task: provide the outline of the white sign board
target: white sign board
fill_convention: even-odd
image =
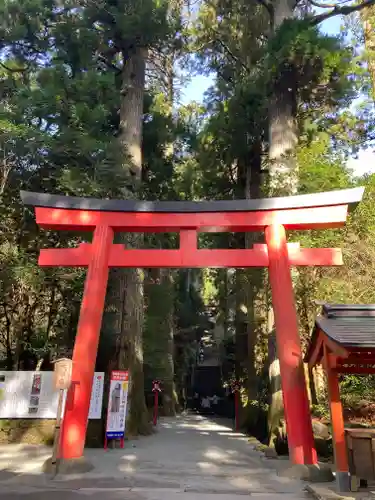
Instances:
[[[106,429],[106,439],[124,438],[125,432],[125,426],[128,394],[129,382],[129,371],[112,371],[111,376],[109,394]]]
[[[40,419],[55,419],[57,415],[59,392],[55,390],[54,383],[54,372],[6,371],[0,371],[0,419],[7,419],[18,418],[23,419],[27,418]],[[92,419],[100,419],[101,415],[104,383],[104,373],[95,373],[93,382],[89,418]]]
[[[102,415],[102,406],[104,386],[104,372],[98,372],[94,374],[92,390],[90,404],[89,419],[101,419]]]

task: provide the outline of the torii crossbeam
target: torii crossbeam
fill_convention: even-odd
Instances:
[[[109,271],[109,267],[171,267],[175,268],[210,267],[268,267],[271,284],[277,343],[290,455],[294,464],[313,464],[317,462],[305,380],[290,266],[334,266],[342,264],[341,249],[303,249],[296,243],[287,243],[286,230],[301,230],[335,228],[345,225],[349,207],[353,207],[361,201],[364,188],[287,197],[250,200],[184,202],[148,202],[128,200],[104,200],[43,194],[21,191],[21,198],[26,205],[35,207],[36,221],[44,229],[93,231],[92,243],[85,243],[73,249],[46,249],[40,251],[39,264],[43,266],[83,266],[88,268],[73,355],[72,387],[69,391],[61,439],[60,458],[67,461],[79,459],[83,456],[92,386]],[[207,250],[197,248],[197,236],[199,232],[244,232],[265,231],[265,244],[255,244],[252,249]],[[181,245],[178,250],[154,249],[128,249],[113,242],[115,232],[179,232]]]

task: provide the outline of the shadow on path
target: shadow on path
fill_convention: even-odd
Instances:
[[[53,481],[38,471],[38,457],[43,457],[50,451],[44,447],[32,447],[33,450],[14,450],[13,461],[9,460],[7,476],[2,479],[0,474],[0,485],[8,488],[28,488],[32,490],[28,494],[41,493],[35,498],[45,499],[44,495],[54,489],[52,500],[60,500],[58,490],[63,491],[67,500],[77,497],[68,495],[87,495],[94,500],[100,497],[92,496],[102,490],[101,500],[116,498],[117,492],[122,491],[123,499],[141,498],[151,500],[180,498],[183,493],[183,500],[213,500],[213,495],[220,494],[220,500],[226,500],[237,495],[251,495],[261,496],[263,500],[275,499],[281,495],[285,498],[295,500],[303,498],[303,485],[299,482],[278,476],[271,463],[262,457],[260,453],[254,450],[247,437],[242,434],[233,432],[230,421],[216,418],[208,418],[195,414],[187,414],[173,418],[162,418],[154,435],[126,442],[125,449],[108,450],[86,449],[86,456],[96,468],[88,474],[76,476],[57,476]],[[12,457],[12,446],[0,446],[0,464],[3,452]],[[22,473],[13,478],[11,472]],[[21,497],[30,500],[33,496]],[[0,499],[6,498],[0,492]],[[30,460],[35,468],[31,468]]]

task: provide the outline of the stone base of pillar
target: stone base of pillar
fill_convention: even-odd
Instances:
[[[94,468],[93,464],[84,457],[69,459],[58,459],[56,464],[52,464],[52,458],[47,459],[43,465],[43,472],[54,475],[70,475],[86,473],[92,471]]]
[[[334,476],[330,467],[323,465],[315,464],[309,465],[297,464],[278,472],[278,475],[282,477],[287,477],[291,479],[297,479],[317,483],[330,482],[334,481]]]
[[[352,490],[351,485],[351,478],[349,472],[345,472],[337,471],[336,473],[336,477],[337,491],[340,492],[349,492]]]

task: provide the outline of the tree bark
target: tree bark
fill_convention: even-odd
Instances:
[[[247,362],[248,353],[247,352],[247,333],[248,311],[248,277],[245,269],[236,269],[236,314],[235,321],[236,325],[235,334],[235,374],[237,380],[243,378]]]
[[[264,308],[262,304],[264,300],[264,269],[251,268],[246,271],[248,279],[247,288],[247,364],[246,368],[247,376],[247,392],[248,402],[246,414],[246,423],[247,427],[252,433],[257,433],[259,429],[259,421],[261,409],[261,404],[259,391],[260,385],[260,378],[257,368],[258,361],[257,356],[259,345],[260,335],[262,331]],[[249,156],[247,160],[245,191],[245,197],[249,199],[255,199],[261,197],[261,164],[262,142],[259,137],[254,142],[249,152]],[[245,244],[246,248],[250,248],[256,243],[261,242],[261,235],[258,233],[247,233]]]
[[[276,336],[274,328],[274,320],[272,307],[270,308],[268,318],[268,357],[269,371],[270,393],[270,402],[268,416],[269,446],[273,447],[275,444],[275,438],[279,435],[278,431],[281,426],[281,421],[284,415],[283,406],[283,398],[281,386],[280,366],[277,354],[276,340]]]
[[[165,416],[174,416],[176,412],[177,399],[174,378],[174,313],[174,284],[171,270],[166,269],[162,271],[162,282],[167,295],[169,296],[169,302],[164,320],[166,320],[164,329],[165,333],[166,347],[164,356],[163,399],[163,411]]]
[[[291,65],[282,68],[275,79],[273,91],[270,101],[269,112],[269,162],[270,188],[272,196],[277,196],[284,193],[288,195],[295,193],[297,186],[297,178],[296,163],[294,157],[294,153],[298,140],[296,113],[297,104],[296,99],[296,81],[294,73],[294,67]],[[271,23],[273,37],[281,27],[284,22],[294,18],[294,10],[295,2],[288,0],[276,0],[274,4],[273,15]]]
[[[146,338],[145,348],[146,362],[148,368],[153,379],[160,379],[162,386],[162,413],[167,416],[172,416],[176,414],[177,398],[174,377],[174,334],[175,330],[174,319],[174,275],[171,269],[154,269],[149,271],[145,292],[147,305],[146,316],[146,328],[145,332]],[[158,78],[156,86],[164,96],[163,106],[159,112],[164,114],[172,123],[173,119],[174,85],[174,64],[176,53],[174,47],[167,47],[163,54],[156,50],[152,55],[153,62],[157,62],[156,67]],[[169,130],[164,146],[163,157],[170,162],[174,154],[174,142],[173,131]],[[147,379],[147,384],[151,383]]]
[[[294,68],[290,66],[282,69],[275,79],[273,93],[270,100],[269,115],[269,194],[272,196],[291,195],[296,193],[298,185],[298,178],[297,167],[294,155],[298,140],[296,117],[296,82],[294,76]],[[273,316],[271,308],[268,313],[268,356],[270,391],[270,400],[268,420],[270,445],[273,445],[274,438],[278,433],[280,423],[284,415],[283,400],[281,388],[280,369],[279,361],[277,356],[276,341]],[[295,3],[290,0],[275,0],[271,27],[274,35],[284,22],[294,18],[294,11]],[[273,307],[268,300],[269,308]]]
[[[119,362],[119,368],[130,368],[130,404],[127,421],[127,427],[130,434],[144,434],[150,432],[149,420],[144,393],[143,354],[143,341],[142,337],[144,318],[143,271],[139,269],[128,269],[124,275],[125,280],[120,280],[120,284],[125,296],[122,311],[122,322]],[[142,177],[142,132],[144,97],[146,59],[147,51],[141,47],[136,47],[131,55],[123,53],[122,97],[120,112],[120,131],[119,140],[123,153],[123,166],[129,168],[133,183],[135,196],[139,190]],[[131,235],[123,235],[123,242],[130,247],[141,247],[143,239],[143,234],[136,233]]]
[[[258,378],[256,370],[256,348],[258,339],[259,327],[261,320],[259,308],[259,297],[262,287],[262,279],[263,271],[260,269],[252,268],[247,271],[248,279],[247,308],[247,389],[249,401],[255,401],[258,397]],[[245,190],[245,198],[254,199],[261,197],[261,159],[262,147],[261,138],[255,141],[250,150],[247,162]],[[245,244],[246,248],[251,248],[253,244],[259,242],[260,236],[258,233],[247,233]]]
[[[147,283],[145,287],[145,293],[147,304],[144,337],[145,364],[148,368],[148,374],[147,385],[151,388],[152,379],[159,379],[161,382],[162,392],[161,396],[162,404],[162,413],[167,416],[171,416],[175,415],[177,402],[174,379],[174,286],[173,277],[169,269],[156,269],[149,272]]]
[[[109,287],[107,295],[106,313],[104,318],[105,340],[112,334],[112,344],[110,355],[112,359],[111,365],[120,369],[129,369],[130,373],[129,398],[126,427],[128,435],[146,434],[151,432],[148,412],[146,407],[144,391],[143,356],[143,335],[144,312],[143,287],[143,271],[139,269],[123,269],[110,272]],[[135,47],[129,53],[123,52],[123,61],[120,118],[120,131],[118,139],[122,154],[121,158],[125,182],[132,187],[124,193],[125,197],[137,198],[142,176],[142,132],[145,74],[146,50],[141,47]],[[137,233],[117,235],[116,241],[132,248],[141,247],[144,235]]]
[[[249,428],[255,428],[258,415],[258,406],[254,406],[253,402],[257,399],[259,385],[256,368],[256,348],[258,336],[259,312],[257,306],[257,301],[262,284],[261,271],[256,269],[236,269],[236,378],[242,378],[245,374],[247,393],[249,403],[243,413],[243,421]],[[241,198],[259,198],[261,189],[261,142],[260,138],[245,148],[243,156],[238,159],[238,190]],[[252,233],[245,233],[244,248],[251,248],[259,239],[259,235]]]

